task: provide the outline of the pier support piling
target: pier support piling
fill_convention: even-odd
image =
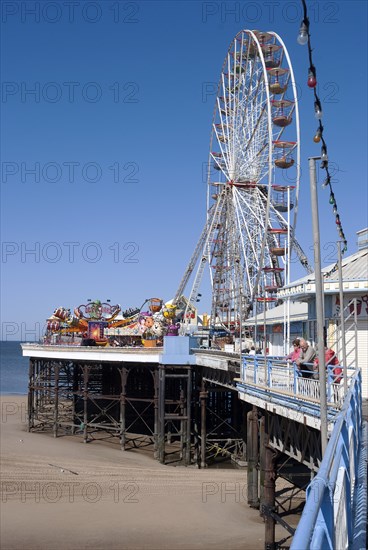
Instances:
[[[154,380],[154,458],[158,460],[158,451],[159,429],[160,424],[159,419],[159,371],[160,370],[156,369],[153,374]]]
[[[239,406],[236,389],[232,382],[234,373],[220,373],[219,381],[210,368],[196,367],[190,364],[173,364],[149,363],[143,366],[133,361],[73,361],[62,358],[30,358],[28,428],[33,431],[47,431],[53,433],[54,437],[71,434],[81,436],[86,443],[102,439],[115,439],[124,451],[133,448],[152,446],[154,457],[162,463],[195,464],[204,469],[209,463],[230,460],[244,462],[245,456],[243,408]],[[255,466],[258,462],[258,451],[256,446]]]
[[[89,367],[85,366],[83,368],[83,439],[84,443],[88,443],[88,389],[89,371]]]
[[[266,444],[265,423],[265,416],[261,416],[259,423],[259,497],[261,509],[264,501],[264,493],[265,471],[265,466],[266,468],[265,459]]]
[[[186,436],[185,459],[185,464],[190,466],[191,460],[191,414],[192,392],[192,369],[188,369],[188,373],[186,389]]]
[[[275,495],[276,473],[275,465],[276,459],[276,453],[270,447],[266,446],[265,449],[265,458],[264,481],[264,496],[262,508],[264,513],[265,523],[265,550],[276,550],[275,539],[275,520],[272,514],[275,510]]]
[[[258,416],[257,407],[253,407],[252,411],[248,412],[247,417],[248,424],[247,435],[247,448],[248,470],[248,505],[255,508],[259,508],[258,483],[258,468],[257,470],[259,452],[258,431]]]
[[[35,392],[34,388],[35,370],[35,360],[31,358],[29,364],[29,374],[28,397],[28,433],[34,428],[34,417],[35,405],[34,400]]]
[[[201,386],[200,396],[201,410],[201,450],[200,454],[201,458],[201,462],[200,464],[201,468],[205,468],[207,464],[206,463],[206,409],[207,405],[208,393],[206,390],[206,383],[202,377]]]
[[[120,408],[120,440],[121,450],[125,452],[126,436],[126,392],[127,376],[128,372],[126,367],[124,366],[120,369],[121,383]]]
[[[55,366],[54,371],[54,412],[53,433],[54,437],[56,438],[58,434],[58,421],[59,409],[58,411],[59,403],[59,371],[60,367],[59,366]]]
[[[161,463],[165,462],[165,406],[165,367],[160,365],[159,368],[159,396],[158,400],[159,406],[159,419],[158,426],[159,424],[158,437],[158,458]]]

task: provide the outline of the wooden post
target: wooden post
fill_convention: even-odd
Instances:
[[[257,408],[253,407],[252,411],[248,412],[247,419],[248,419],[247,442],[248,473],[248,505],[255,508],[259,508],[258,487],[258,469],[257,469],[259,449],[258,436],[258,419]]]

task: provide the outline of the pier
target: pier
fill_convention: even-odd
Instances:
[[[131,449],[151,448],[154,458],[164,464],[195,465],[202,469],[219,460],[230,460],[239,467],[247,468],[248,505],[259,509],[265,521],[265,548],[279,548],[283,541],[275,541],[275,526],[277,522],[285,528],[285,542],[308,531],[311,540],[319,533],[320,541],[330,540],[330,545],[314,546],[320,548],[336,548],[336,536],[350,544],[359,536],[358,547],[365,535],[362,523],[366,509],[366,467],[367,431],[362,416],[360,371],[354,368],[348,368],[347,390],[327,376],[329,450],[323,458],[321,451],[319,397],[319,381],[297,377],[295,369],[280,358],[242,355],[231,352],[197,349],[194,337],[165,337],[163,348],[103,348],[23,344],[23,355],[30,357],[28,422],[29,430],[53,433],[55,438],[66,434],[82,437],[84,442],[90,444],[99,439],[118,439],[121,450],[127,452]],[[313,508],[307,519],[302,516],[297,532],[287,522],[286,506],[276,488],[278,476],[285,479],[298,491],[313,495],[318,484],[331,484],[332,498],[307,499],[306,510]],[[360,521],[359,531],[354,530],[354,521]],[[329,522],[325,519],[327,514],[334,519]],[[344,531],[344,524],[352,526]],[[300,548],[295,541],[292,548]]]

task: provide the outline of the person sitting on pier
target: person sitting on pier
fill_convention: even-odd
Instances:
[[[286,361],[292,363],[299,359],[300,353],[301,353],[300,340],[299,338],[295,338],[292,343],[293,347],[288,356],[286,356]]]
[[[304,378],[312,378],[314,370],[313,369],[313,362],[316,356],[316,351],[304,338],[300,338],[300,346],[301,350],[299,358],[295,362],[298,369],[301,373]]]
[[[330,348],[325,347],[325,366],[328,373],[332,371],[333,383],[339,384],[342,379],[342,372],[343,372],[338,359],[335,352]],[[319,361],[317,356],[314,361],[313,367],[315,372],[314,371],[313,379],[319,379],[319,374],[318,370],[319,366]]]

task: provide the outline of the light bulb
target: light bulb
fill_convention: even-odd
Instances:
[[[323,114],[320,102],[319,101],[315,101],[314,105],[315,109],[315,116],[319,121],[322,118]]]
[[[315,88],[317,84],[316,76],[316,72],[314,67],[310,67],[309,71],[308,72],[308,78],[307,83],[308,87],[313,88]]]
[[[327,161],[328,159],[327,150],[325,145],[324,144],[321,148],[321,160],[323,161]]]
[[[330,183],[330,177],[327,176],[324,181],[322,185],[323,189],[324,188]]]
[[[320,128],[318,128],[314,137],[313,136],[313,140],[315,143],[319,143],[321,141],[321,137],[322,133]]]
[[[325,145],[323,145],[321,149],[321,167],[322,169],[326,169],[328,166],[328,159],[327,150]]]
[[[302,45],[306,45],[308,41],[308,27],[304,21],[301,24],[299,31],[299,33],[297,39],[298,44]]]

